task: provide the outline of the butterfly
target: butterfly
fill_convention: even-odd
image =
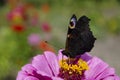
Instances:
[[[90,52],[93,47],[94,47],[94,43],[96,39],[93,35],[93,34],[89,27],[89,23],[90,19],[88,17],[84,16],[80,17],[77,21],[77,17],[73,14],[73,15],[70,20],[68,28],[67,36],[66,41],[65,50],[62,51],[62,54],[67,56],[71,58],[75,58],[76,56],[84,54],[86,52]]]

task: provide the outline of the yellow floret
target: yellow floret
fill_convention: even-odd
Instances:
[[[68,59],[65,59],[60,61],[60,66],[64,71],[68,71],[70,73],[68,74],[77,73],[81,75],[82,75],[82,72],[89,69],[87,62],[81,59],[80,58],[76,64],[68,64],[67,60],[68,62]]]

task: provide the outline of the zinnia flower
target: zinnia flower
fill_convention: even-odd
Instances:
[[[58,56],[57,56],[53,53],[49,51],[45,51],[44,54],[35,56],[32,61],[31,63],[27,64],[26,65],[22,67],[22,70],[18,72],[17,80],[120,80],[120,79],[115,73],[114,68],[109,67],[109,65],[108,64],[104,62],[100,59],[96,57],[93,57],[87,53],[86,53],[79,57],[79,55],[75,60],[73,59],[67,58],[67,57],[62,55],[61,51],[60,49]]]

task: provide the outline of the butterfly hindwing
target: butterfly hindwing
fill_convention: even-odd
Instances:
[[[90,32],[89,23],[90,19],[85,16],[80,17],[78,21],[77,20],[76,16],[74,14],[70,20],[70,23],[69,23],[67,36],[65,50],[62,51],[63,54],[69,57],[73,58],[77,56],[77,55],[81,55],[85,53],[86,52],[90,52],[94,45],[94,43],[96,39],[93,35],[91,31]]]

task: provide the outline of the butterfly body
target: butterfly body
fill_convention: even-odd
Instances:
[[[91,30],[90,32],[89,23],[90,19],[85,16],[82,16],[77,22],[77,19],[75,15],[73,15],[70,21],[70,25],[68,26],[68,30],[66,42],[65,50],[62,51],[63,54],[71,58],[73,58],[79,55],[81,55],[85,53],[86,52],[90,52],[94,45],[94,43],[96,39],[92,34]]]

